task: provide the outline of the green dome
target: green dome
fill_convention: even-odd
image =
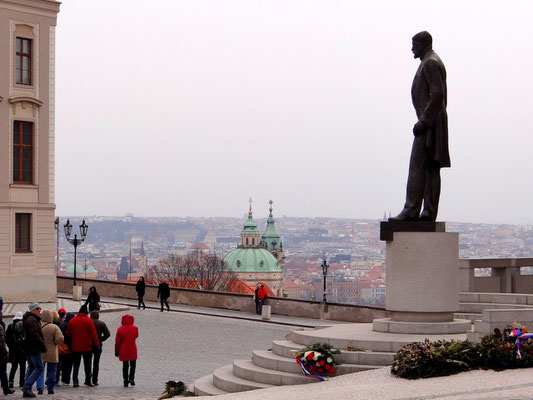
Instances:
[[[226,264],[226,270],[236,272],[282,272],[282,270],[278,260],[267,250],[260,248],[238,248],[233,250],[224,257],[224,261]]]
[[[95,266],[90,266],[86,269],[85,273],[97,273],[97,270],[93,267]]]
[[[76,274],[84,273],[85,271],[83,267],[78,263],[76,263]],[[74,264],[72,264],[67,267],[66,272],[68,274],[74,274]]]

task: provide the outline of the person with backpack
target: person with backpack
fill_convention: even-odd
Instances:
[[[91,311],[90,317],[95,327],[100,344],[99,346],[93,347],[93,361],[92,378],[92,382],[94,386],[98,386],[99,363],[102,351],[103,342],[110,337],[110,332],[107,326],[103,321],[99,320],[99,313],[96,311]]]
[[[5,325],[2,319],[3,315],[1,310],[0,312],[0,383],[3,390],[4,395],[8,395],[14,393],[15,391],[9,388],[7,374],[7,370],[8,352],[5,340],[6,335],[5,332]]]
[[[44,310],[42,314],[42,320],[43,324],[42,329],[46,347],[47,347],[47,351],[43,356],[43,360],[46,365],[46,381],[45,383],[47,388],[48,394],[54,394],[54,387],[56,383],[56,369],[59,361],[58,358],[58,345],[64,341],[64,338],[59,327],[53,323],[53,314],[48,310]]]
[[[60,362],[61,374],[61,383],[66,385],[70,385],[71,378],[72,372],[72,358],[71,345],[70,338],[66,335],[66,331],[69,323],[76,315],[73,313],[70,312],[66,313],[64,322],[60,326],[61,331],[64,337],[64,343],[59,345],[58,346],[58,350]]]
[[[119,358],[119,360],[123,362],[123,375],[124,387],[128,387],[128,384],[135,387],[135,376],[137,353],[136,339],[138,338],[138,329],[134,324],[134,316],[127,314],[122,316],[121,324],[123,325],[117,329],[115,344],[115,356]]]
[[[23,323],[23,313],[20,311],[16,312],[16,313],[12,323],[8,325],[6,333],[6,341],[9,351],[9,361],[11,364],[11,368],[9,374],[9,387],[14,388],[14,380],[18,368],[19,370],[19,386],[22,387],[24,386],[26,366],[26,359],[23,350],[23,342],[25,338],[25,333]]]
[[[22,390],[23,394],[23,397],[37,397],[32,391],[32,387],[44,370],[44,366],[42,358],[42,353],[46,353],[47,349],[44,340],[44,338],[41,327],[41,317],[40,319],[41,309],[40,304],[36,302],[29,305],[29,311],[24,314],[23,319],[23,324],[26,338],[23,342],[23,349],[27,360],[28,366],[26,372],[26,379]]]

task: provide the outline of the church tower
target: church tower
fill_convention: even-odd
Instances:
[[[273,202],[271,199],[269,202],[270,207],[269,210],[269,216],[267,220],[267,226],[264,233],[261,237],[261,245],[273,255],[279,262],[283,271],[285,264],[285,258],[283,250],[283,247],[280,235],[277,232],[275,226],[275,221],[273,217],[272,210],[273,212],[272,206]]]

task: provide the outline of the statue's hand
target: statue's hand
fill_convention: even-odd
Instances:
[[[424,133],[426,128],[426,125],[421,121],[417,121],[413,128],[413,132],[414,136],[417,136]]]

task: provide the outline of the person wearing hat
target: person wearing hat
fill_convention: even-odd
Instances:
[[[88,315],[87,305],[83,305],[80,309],[76,317],[72,318],[69,323],[66,330],[66,334],[70,340],[73,362],[73,387],[79,387],[79,382],[78,375],[82,356],[83,357],[85,376],[84,384],[91,387],[94,386],[91,381],[91,375],[92,353],[93,348],[99,346],[100,344],[94,324]]]
[[[53,316],[52,312],[48,310],[44,310],[42,313],[42,320],[43,324],[42,329],[47,351],[43,356],[43,360],[46,364],[46,381],[45,383],[47,388],[48,394],[54,394],[54,387],[56,383],[56,371],[58,364],[58,345],[64,342],[64,338],[60,329],[53,321]]]
[[[23,343],[23,348],[28,364],[25,382],[22,390],[23,394],[23,397],[37,397],[32,391],[32,387],[44,370],[44,366],[42,357],[42,353],[46,353],[47,349],[44,340],[44,338],[41,326],[41,317],[40,319],[41,309],[40,304],[36,302],[29,305],[29,311],[24,314],[23,319],[23,323],[26,337]]]
[[[15,339],[15,334],[14,332],[15,324],[23,319],[23,314],[21,311],[17,311],[12,323],[8,325],[6,333],[6,343],[9,349],[9,361],[11,364],[11,368],[9,374],[9,387],[14,388],[14,379],[18,368],[19,370],[19,386],[23,388],[25,379],[26,359],[23,350],[22,344]]]
[[[58,311],[59,316],[61,324],[62,323],[63,323],[65,319],[67,312],[65,308],[60,308]]]

